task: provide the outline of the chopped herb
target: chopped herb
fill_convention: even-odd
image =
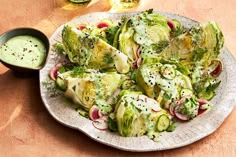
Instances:
[[[64,48],[62,43],[58,42],[57,41],[54,45],[53,43],[53,48],[54,48],[56,52],[61,53],[65,52],[64,51]]]
[[[110,64],[114,62],[112,56],[108,55],[110,54],[105,54],[103,58],[103,62],[107,64]]]
[[[203,56],[207,51],[207,49],[202,48],[198,48],[194,50],[193,53],[193,61],[195,61],[195,62],[200,60],[204,57]]]
[[[49,96],[52,97],[57,97],[55,96],[61,95],[60,89],[59,91],[56,85],[55,81],[47,79],[48,80],[43,81],[42,84],[43,88],[44,88],[49,92]]]

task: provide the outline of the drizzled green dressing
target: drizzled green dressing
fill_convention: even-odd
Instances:
[[[25,35],[21,36],[17,36],[10,39],[3,45],[0,48],[0,59],[5,62],[11,64],[24,67],[31,68],[35,68],[40,66],[43,62],[46,56],[46,49],[43,43],[37,38],[31,36]]]

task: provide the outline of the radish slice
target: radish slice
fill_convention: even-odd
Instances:
[[[191,98],[191,95],[187,95],[185,96],[180,99],[175,101],[170,104],[169,111],[171,114],[172,115],[174,116],[175,114],[175,108],[183,103],[184,103],[187,98]]]
[[[175,29],[175,25],[172,20],[167,20],[167,23],[171,30],[172,31]]]
[[[153,105],[152,107],[152,111],[155,112],[160,112],[161,110],[161,108],[157,105]]]
[[[207,110],[200,109],[199,107],[198,112],[197,116],[198,115],[200,115],[206,111]]]
[[[145,96],[145,100],[144,98],[145,102],[146,102],[150,105],[150,109],[151,108],[153,112],[160,112],[161,111],[161,107],[160,106],[158,102],[157,104],[157,101],[151,98],[149,98]]]
[[[121,89],[119,88],[117,89],[116,89],[113,95],[115,97],[117,97],[121,91]]]
[[[58,76],[58,68],[57,67],[53,67],[50,71],[50,78],[55,81]]]
[[[92,122],[92,123],[94,127],[100,130],[107,130],[108,128],[108,123],[107,118],[109,117],[106,116],[104,116],[100,118]]]
[[[81,25],[77,26],[78,31],[79,30],[82,30],[86,28],[86,25]]]
[[[132,62],[131,68],[133,69],[137,69],[138,68],[137,63],[138,62],[134,62],[133,64]]]
[[[141,57],[137,59],[137,67],[140,67],[142,63],[142,58]]]
[[[206,100],[202,99],[197,99],[198,102],[200,106],[205,104],[209,104],[210,103]]]
[[[109,104],[112,104],[113,102],[113,97],[109,97],[107,100],[108,105]]]
[[[158,102],[155,100],[144,95],[138,95],[137,100],[141,100],[145,102],[148,108],[154,112],[158,112],[161,111],[161,108]]]
[[[151,103],[151,107],[152,111],[156,112],[160,112],[161,110],[161,108],[159,104],[154,100],[152,100],[156,102]],[[149,99],[148,102],[150,101]]]
[[[61,63],[59,63],[53,67],[50,71],[50,78],[55,81],[57,79],[58,75],[58,69],[64,64]]]
[[[102,117],[102,115],[99,110],[97,106],[95,105],[94,105],[90,108],[89,113],[89,115],[90,119],[94,121]]]
[[[210,104],[207,100],[201,99],[196,100],[198,101],[200,107],[199,107],[198,111],[198,115],[199,115],[205,112],[207,109],[201,109],[201,106],[206,104]]]
[[[218,77],[221,73],[223,69],[223,63],[219,60],[212,60],[212,62],[210,66],[212,65],[216,65],[212,72],[211,73],[210,72],[211,76],[216,77]]]
[[[175,116],[174,109],[175,111],[175,107],[178,105],[174,102],[170,104],[169,111],[171,115]]]
[[[109,24],[105,22],[101,22],[97,24],[97,28],[105,28],[109,27]]]
[[[115,100],[121,91],[121,89],[119,88],[117,89],[116,89],[112,96],[111,96],[107,99],[107,103],[112,104],[114,103],[114,98]]]
[[[181,99],[176,101],[179,106],[181,104],[184,103],[187,98],[191,98],[193,96],[191,95],[185,95],[185,96],[181,98]]]
[[[136,54],[137,58],[140,58],[140,53],[141,49],[140,46],[139,46],[136,51]]]
[[[178,112],[178,110],[180,106],[176,106],[174,110],[174,113],[175,117],[179,119],[180,120],[184,121],[188,121],[189,119],[187,116],[182,114]]]

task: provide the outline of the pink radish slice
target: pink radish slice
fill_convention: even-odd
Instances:
[[[209,104],[210,103],[206,100],[202,99],[198,99],[197,102],[198,100],[199,106],[201,106],[205,104]],[[199,115],[205,112],[207,109],[201,109],[201,107],[200,107],[199,107],[198,111],[198,115]]]
[[[175,107],[178,105],[174,102],[170,104],[169,111],[171,115],[175,116],[174,109],[175,111]]]
[[[191,98],[193,96],[189,95],[185,95],[185,96],[178,100],[176,100],[176,103],[179,105],[183,103],[184,103],[187,98]]]
[[[179,119],[180,120],[184,121],[188,121],[189,119],[187,116],[182,114],[178,112],[178,110],[180,106],[176,106],[174,110],[174,113],[175,117]]]
[[[198,112],[197,116],[198,115],[200,115],[206,111],[207,110],[200,109],[199,107]]]
[[[175,29],[175,25],[172,20],[167,20],[167,23],[171,30],[173,31]]]
[[[186,98],[191,98],[191,96],[189,95],[187,95],[178,100],[176,100],[170,104],[169,111],[171,114],[171,115],[175,115],[175,108],[185,102]]]
[[[151,100],[151,101],[155,101],[156,102],[151,103],[149,99],[147,102],[150,102],[152,111],[155,112],[160,112],[161,110],[160,105],[159,107],[159,103],[158,105],[157,102],[155,100]]]
[[[106,28],[110,25],[104,22],[101,22],[97,24],[97,28]]]
[[[61,65],[63,64],[59,63],[53,67],[50,71],[50,78],[55,81],[57,79],[58,75],[58,71],[59,67],[63,66]]]
[[[57,67],[53,67],[50,71],[50,78],[55,81],[58,76],[58,72],[57,74],[58,71],[58,68]]]
[[[140,53],[141,49],[140,46],[139,46],[136,51],[136,54],[137,58],[140,58]]]
[[[214,60],[213,59],[212,64],[217,64],[216,68],[210,73],[213,77],[218,77],[221,73],[223,69],[223,65],[221,61],[219,60]],[[217,63],[214,63],[215,62]]]
[[[157,105],[153,105],[152,107],[152,111],[155,112],[160,112],[161,110],[161,108]]]
[[[121,89],[119,88],[117,89],[116,90],[113,95],[115,97],[117,97],[121,91]]]
[[[198,102],[200,106],[205,104],[209,104],[210,103],[206,100],[202,99],[197,99]]]
[[[151,109],[152,109],[153,112],[157,112],[161,111],[161,109],[159,105],[156,100],[155,100],[151,98],[149,98],[145,96],[144,99],[144,101],[148,103],[149,104]]]
[[[113,102],[113,97],[109,97],[107,100],[107,103],[112,104]]]
[[[135,63],[132,63],[131,68],[133,69],[137,69],[138,65],[137,67],[137,62],[133,62]]]
[[[137,59],[137,67],[140,67],[142,63],[142,58],[141,57]]]
[[[112,104],[114,100],[119,94],[121,91],[121,89],[117,88],[119,89],[116,89],[112,96],[111,96],[107,99],[107,103]]]
[[[86,28],[86,25],[81,25],[77,26],[78,31],[79,30],[84,30],[82,29]]]
[[[102,115],[99,110],[97,106],[93,105],[90,109],[89,111],[89,115],[90,119],[94,121],[102,117]]]
[[[108,125],[107,116],[105,116],[103,117],[98,119],[92,122],[93,126],[98,129],[101,130],[107,130],[108,129]]]

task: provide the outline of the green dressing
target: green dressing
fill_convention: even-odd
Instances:
[[[10,39],[4,44],[0,47],[0,59],[5,62],[11,64],[18,66],[20,66],[30,68],[36,68],[40,66],[43,62],[46,56],[46,49],[43,43],[38,39],[34,37],[26,35],[22,35],[24,36],[17,36]]]

